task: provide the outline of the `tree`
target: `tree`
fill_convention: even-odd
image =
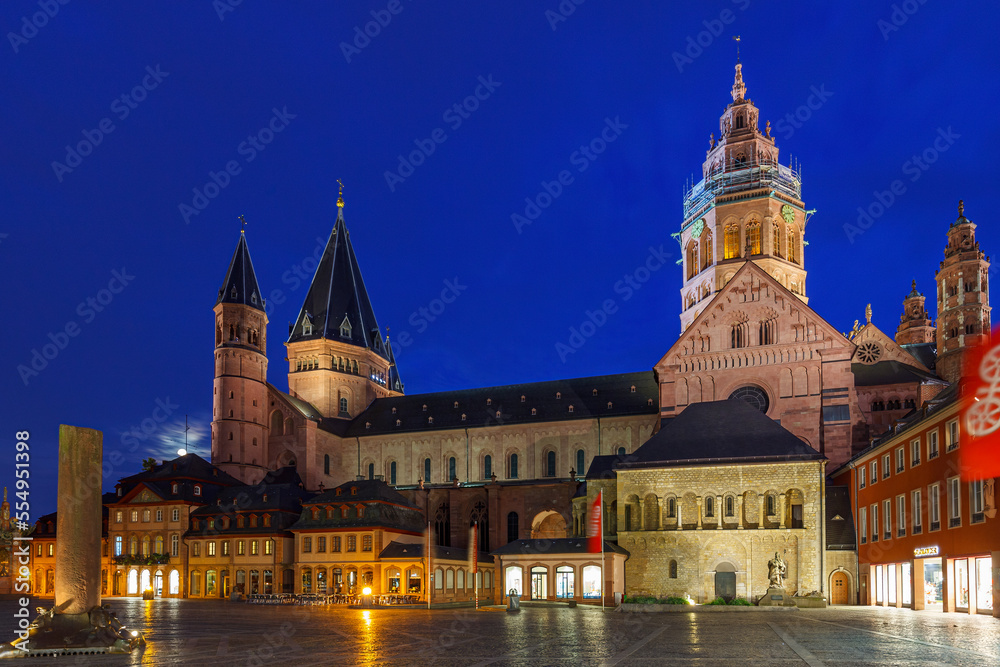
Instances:
[[[144,471],[152,471],[156,466],[156,459],[151,457],[143,460],[142,463],[142,467]]]

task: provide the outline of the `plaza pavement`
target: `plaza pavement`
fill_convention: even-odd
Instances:
[[[1000,620],[991,617],[891,609],[847,607],[814,610],[752,611],[718,613],[629,614],[584,607],[531,607],[511,615],[500,609],[405,610],[379,609],[368,611],[321,607],[259,606],[219,601],[111,599],[107,600],[123,622],[144,632],[149,643],[144,652],[128,656],[79,656],[33,661],[66,665],[283,665],[433,665],[456,666],[489,665],[811,665],[964,665],[979,667],[1000,665]],[[15,602],[0,601],[0,630],[13,637]]]

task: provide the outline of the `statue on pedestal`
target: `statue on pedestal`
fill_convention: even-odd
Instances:
[[[774,557],[768,561],[769,579],[769,588],[782,588],[784,577],[787,571],[787,566],[777,551]]]

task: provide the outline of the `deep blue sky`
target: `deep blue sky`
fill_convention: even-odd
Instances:
[[[0,7],[4,159],[0,165],[0,275],[3,291],[0,481],[12,487],[15,431],[31,430],[33,517],[54,509],[57,426],[64,422],[104,430],[106,453],[123,447],[121,435],[154,415],[158,399],[173,405],[169,420],[113,470],[105,486],[138,470],[143,456],[172,457],[187,413],[196,452],[207,456],[212,384],[213,305],[246,214],[249,246],[263,291],[279,290],[270,314],[270,381],[287,389],[283,340],[307,290],[294,276],[329,233],[336,215],[336,178],[345,181],[346,219],[380,325],[412,340],[397,356],[408,393],[649,369],[679,334],[680,255],[670,234],[679,229],[684,182],[699,169],[729,95],[736,56],[732,35],[740,33],[747,93],[774,127],[783,162],[801,161],[806,205],[817,210],[806,231],[809,303],[839,330],[847,330],[871,301],[877,325],[892,335],[912,277],[929,296],[947,232],[961,197],[987,254],[1000,249],[992,213],[997,149],[997,8],[928,1],[889,33],[893,2],[648,2],[621,4],[587,0],[553,29],[545,13],[559,2],[429,3],[400,0],[401,11],[348,62],[340,46],[389,2],[242,3],[220,20],[212,2],[118,3],[112,9],[71,2],[34,32],[21,19],[40,11],[35,1],[13,0]],[[850,239],[842,228],[896,179],[904,180],[906,191],[865,233]],[[565,168],[574,181],[520,234],[510,218]],[[576,353],[560,358],[555,346],[609,297],[619,308]],[[415,172],[391,190],[384,175],[439,127],[447,137]],[[614,285],[662,245],[673,258],[627,301]],[[232,160],[241,170],[188,224],[178,209]],[[26,385],[17,369],[69,324],[80,332]],[[581,174],[571,154],[599,135],[609,117],[628,126]],[[70,172],[57,174],[52,166],[106,118],[115,128]],[[949,128],[958,137],[915,182],[904,164]],[[295,116],[251,162],[240,144],[270,123],[275,109]],[[445,111],[477,90],[479,76],[500,84],[459,127]],[[418,315],[455,279],[467,289],[424,329]],[[798,129],[776,123],[809,100],[814,88],[832,93]],[[122,270],[134,279],[99,313],[86,306]],[[134,109],[113,102],[147,80],[147,68],[167,73]],[[705,46],[679,68],[675,56],[700,38]]]

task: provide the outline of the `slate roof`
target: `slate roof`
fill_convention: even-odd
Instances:
[[[426,529],[425,517],[422,511],[386,482],[377,480],[357,480],[345,483],[304,500],[302,513],[292,529],[301,530],[341,528],[365,528],[382,527],[421,533]],[[334,510],[333,516],[327,517],[326,507],[347,508],[348,513],[346,517]],[[312,508],[321,507],[317,518],[312,518]],[[358,505],[363,506],[363,513],[359,516]]]
[[[343,217],[343,208],[339,206],[337,219],[314,275],[302,306],[294,322],[290,327],[288,343],[307,340],[322,339],[344,342],[369,349],[388,360],[388,353],[370,301]],[[350,327],[350,336],[341,336],[341,326],[346,317]],[[307,334],[304,326],[307,319],[312,325],[312,332]]]
[[[221,490],[216,497],[215,502],[198,508],[190,513],[190,519],[201,519],[198,529],[187,529],[186,537],[225,535],[286,533],[299,518],[302,507],[302,500],[309,495],[300,484],[297,474],[293,472],[295,482],[275,483],[265,483],[251,486],[245,485]],[[238,527],[237,517],[242,515],[246,518],[252,514],[259,516],[258,526],[252,526],[249,520],[245,520],[243,527]],[[213,530],[209,530],[205,519],[216,518]],[[265,514],[270,515],[270,525],[265,527],[261,518]],[[223,529],[221,517],[229,517],[229,525]],[[288,477],[284,467],[279,477]]]
[[[220,488],[234,486],[244,486],[241,481],[224,472],[196,454],[189,453],[155,466],[152,470],[144,471],[120,480],[118,484],[122,490],[121,497],[116,496],[112,504],[119,503],[140,484],[144,484],[165,500],[181,500],[189,503],[202,504],[213,502]],[[201,484],[201,494],[197,496],[194,492],[195,483]],[[171,487],[174,482],[178,482],[178,493],[174,494]]]
[[[591,464],[586,474],[586,479],[613,479],[617,477],[617,473],[614,472],[614,466],[618,464],[621,458],[616,454],[611,454],[607,455],[601,455],[593,457]]]
[[[909,344],[899,346],[910,354],[931,371],[935,371],[936,359],[936,344],[932,342],[927,343]]]
[[[262,310],[264,309],[264,299],[259,287],[255,274],[245,238],[245,234],[241,232],[240,238],[231,261],[224,280],[219,290],[216,305],[220,303],[230,303],[246,305]]]
[[[351,423],[345,434],[356,436],[530,423],[658,413],[658,387],[652,371],[639,372],[561,380],[488,387],[377,399]]]
[[[418,559],[423,557],[425,553],[425,546],[423,542],[410,543],[397,541],[392,541],[379,553],[379,559]],[[467,561],[468,557],[468,548],[448,547],[433,545],[431,551],[432,561],[437,560]],[[478,560],[479,564],[495,562],[493,556],[484,552],[478,552]]]
[[[826,546],[827,550],[856,550],[855,530],[853,520],[853,510],[848,486],[826,486],[826,509],[825,526]]]
[[[869,365],[857,363],[851,363],[851,369],[855,379],[855,386],[868,386],[933,381],[943,384],[945,382],[933,374],[897,361],[882,361]]]
[[[393,350],[389,340],[388,334],[386,337],[386,347],[388,351],[390,365],[388,383],[388,387],[393,391],[403,393],[404,389],[404,385],[401,381]]]
[[[689,465],[701,463],[812,460],[823,459],[822,455],[769,417],[742,400],[726,400],[691,404],[630,456],[616,465],[617,469],[655,465]]]
[[[521,539],[513,541],[491,552],[494,555],[534,555],[557,554],[587,554],[588,538],[562,538],[560,539]],[[604,545],[604,551],[618,553],[630,556],[630,552],[614,543],[605,540]]]

